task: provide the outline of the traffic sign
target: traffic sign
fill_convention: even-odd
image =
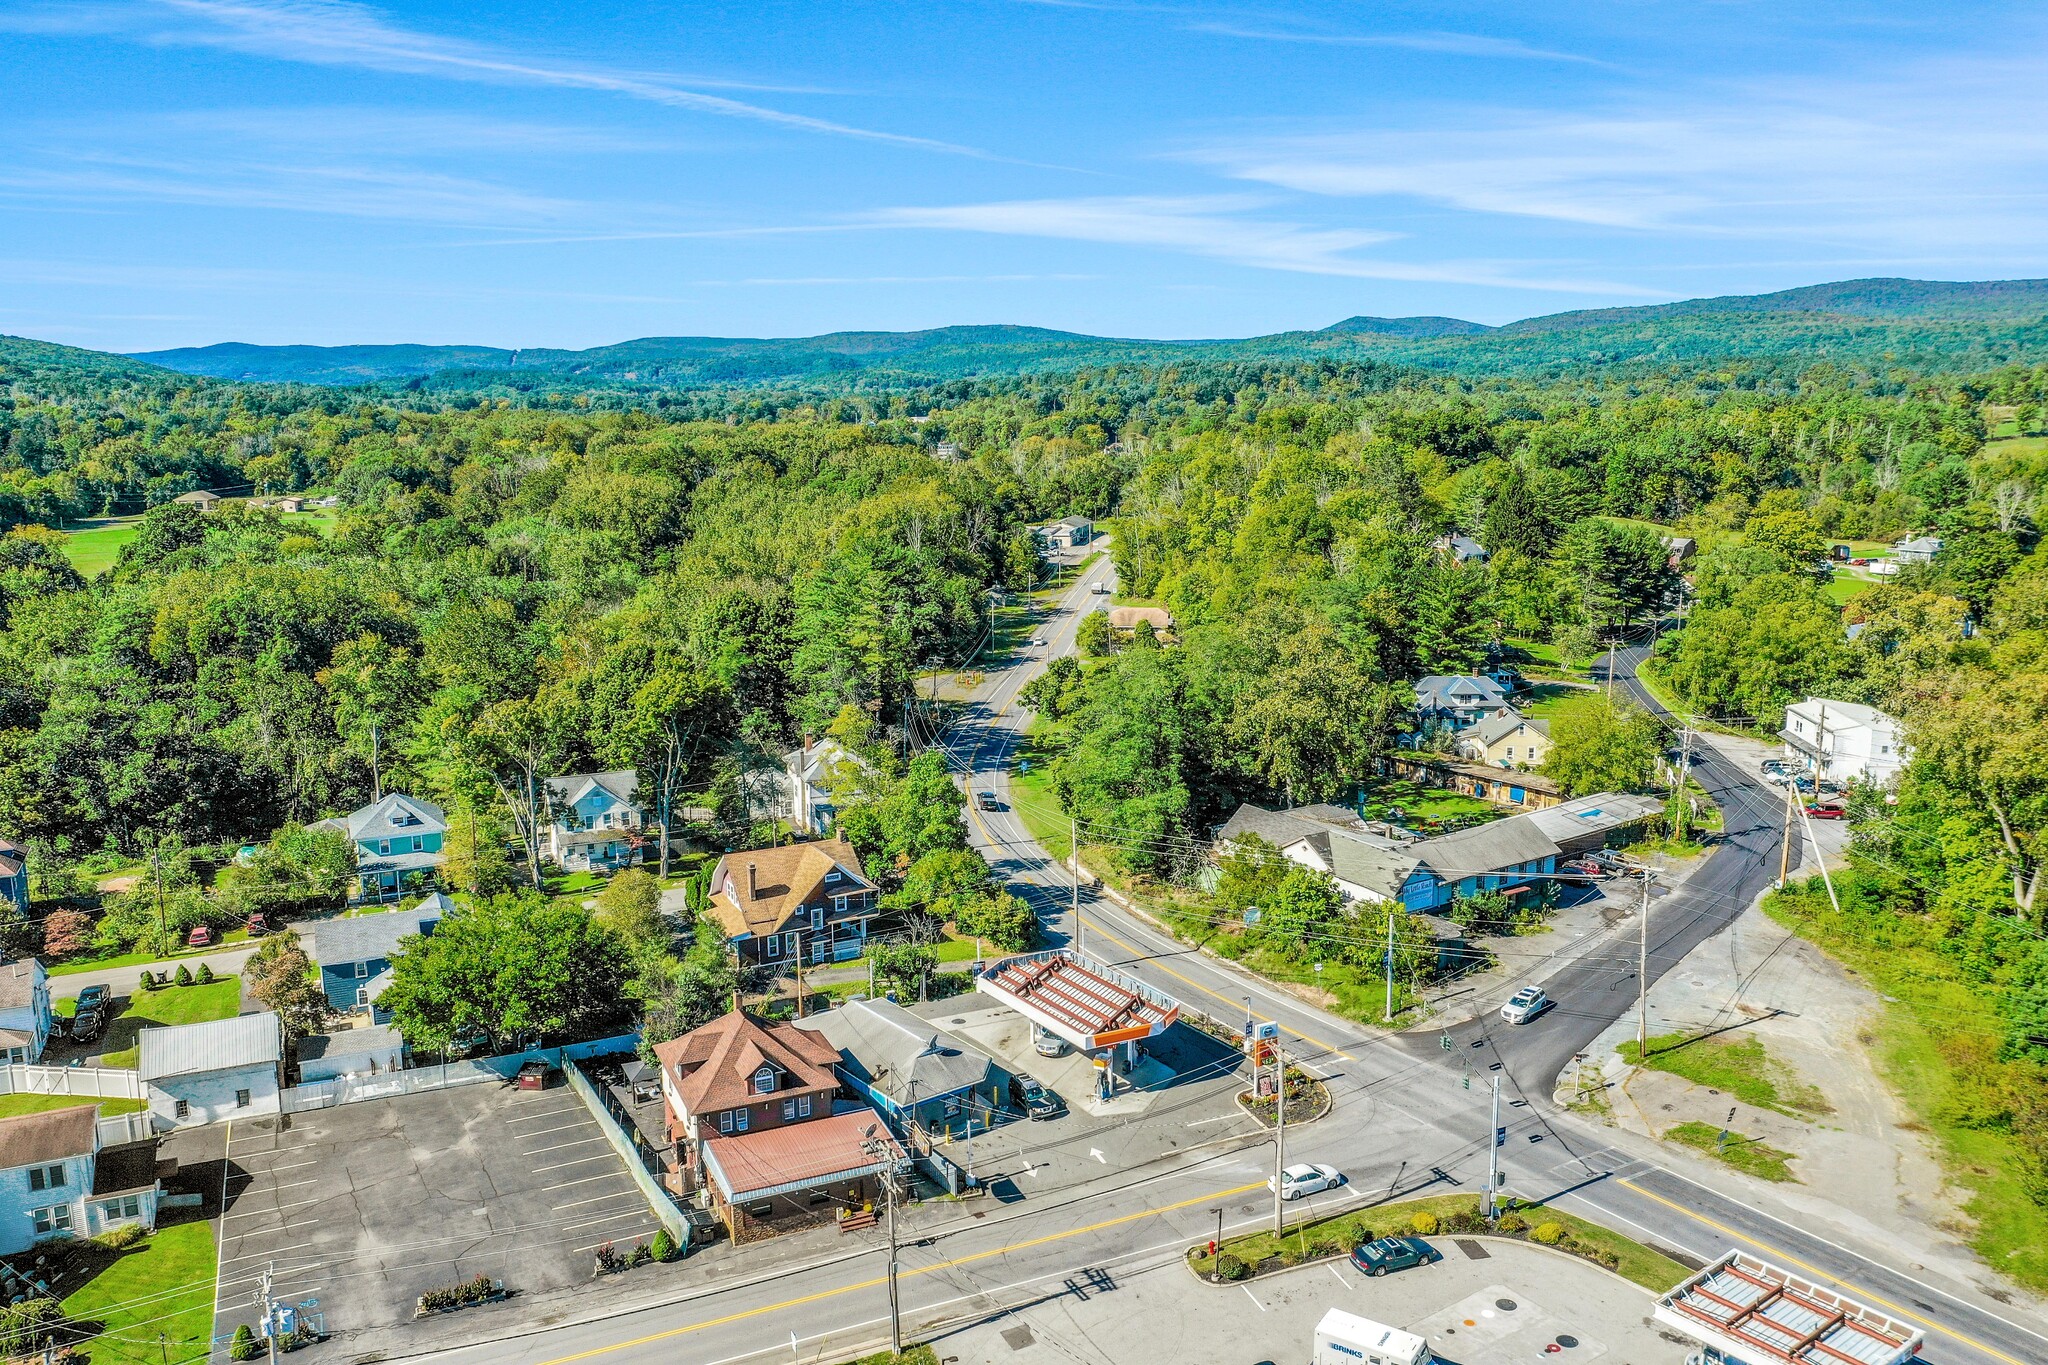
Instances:
[[[1504,1146],[1507,1138],[1507,1128],[1503,1126],[1495,1128],[1495,1139],[1494,1144],[1496,1148]]]

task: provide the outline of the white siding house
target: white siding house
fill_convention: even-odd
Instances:
[[[266,1012],[229,1019],[142,1030],[138,1074],[147,1087],[151,1115],[159,1130],[210,1123],[234,1117],[279,1112],[282,1048],[281,1021],[276,1013]]]
[[[1899,722],[1876,708],[1856,703],[1811,697],[1787,708],[1785,723],[1780,733],[1788,757],[1801,764],[1814,777],[1840,782],[1859,780],[1882,785],[1896,777],[1911,756]]]
[[[156,1177],[156,1140],[100,1148],[97,1132],[98,1105],[84,1104],[0,1120],[0,1255],[14,1255],[48,1239],[95,1236],[128,1222],[154,1226],[160,1189]]]
[[[636,802],[638,777],[631,769],[553,777],[547,783],[551,819],[545,831],[548,857],[564,871],[610,871],[633,865],[639,859],[641,830],[649,825],[648,815]]]

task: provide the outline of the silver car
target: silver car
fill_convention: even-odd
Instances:
[[[1545,1010],[1550,1003],[1546,994],[1540,987],[1523,987],[1501,1008],[1502,1019],[1512,1025],[1527,1024]]]

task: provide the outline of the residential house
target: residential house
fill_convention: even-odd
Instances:
[[[936,459],[947,462],[955,462],[961,458],[961,449],[957,443],[949,441],[941,441],[934,446],[933,453]]]
[[[278,1112],[283,1050],[281,1020],[273,1011],[199,1023],[146,1028],[140,1034],[139,1076],[147,1088],[150,1114],[159,1130],[209,1123],[225,1119]]]
[[[1939,537],[1929,535],[1910,538],[1902,541],[1894,547],[1892,559],[1900,564],[1923,564],[1931,562],[1942,549],[1943,543]]]
[[[612,871],[633,865],[639,857],[643,829],[651,828],[648,815],[636,802],[638,776],[633,770],[619,770],[548,778],[546,785],[551,819],[545,831],[545,853],[560,868],[569,872]],[[651,837],[658,838],[658,821]]]
[[[784,754],[782,780],[774,799],[764,807],[764,813],[787,820],[793,829],[807,835],[823,837],[831,833],[836,823],[837,807],[833,789],[848,764],[860,768],[862,762],[832,738],[813,744],[807,739],[803,745]]]
[[[1667,535],[1662,537],[1662,542],[1667,551],[1669,568],[1677,569],[1694,557],[1697,547],[1695,538],[1681,535]]]
[[[402,1034],[390,1026],[373,1025],[307,1036],[297,1043],[298,1074],[302,1084],[348,1076],[372,1076],[408,1069],[409,1048]]]
[[[366,1009],[376,1025],[388,1022],[389,1016],[375,1005],[381,982],[408,937],[430,935],[438,923],[455,910],[455,903],[438,891],[411,908],[368,913],[320,921],[310,926],[309,956],[320,967],[322,988],[331,1008],[343,1014]]]
[[[0,1120],[0,1255],[14,1255],[52,1238],[96,1236],[127,1223],[154,1228],[160,1195],[155,1140],[100,1147],[97,1104],[83,1103]]]
[[[1431,910],[1489,890],[1513,892],[1555,871],[1560,849],[1536,823],[1540,813],[1524,813],[1418,842],[1409,847],[1430,880],[1412,878],[1404,888],[1404,900],[1412,910]]]
[[[1458,534],[1452,534],[1438,539],[1435,543],[1436,550],[1447,554],[1458,564],[1473,563],[1484,564],[1488,559],[1488,553],[1480,543],[1468,537]]]
[[[1458,752],[1465,758],[1497,768],[1532,768],[1540,765],[1550,749],[1549,724],[1546,720],[1527,718],[1511,707],[1495,713],[1459,731],[1456,737]]]
[[[448,829],[444,812],[437,805],[399,793],[393,793],[348,815],[318,822],[312,828],[341,830],[356,844],[358,885],[350,897],[351,903],[394,901],[408,892],[408,882],[416,876],[431,881],[437,868],[445,861],[444,840]]]
[[[1366,828],[1365,822],[1350,808],[1329,804],[1316,804],[1273,811],[1244,801],[1225,823],[1214,831],[1213,846],[1219,854],[1247,836],[1256,835],[1275,848],[1282,848],[1300,838],[1327,829],[1359,830]]]
[[[29,914],[28,851],[21,843],[0,837],[0,897],[13,904],[17,913],[25,917]]]
[[[173,499],[174,503],[196,507],[203,513],[212,511],[223,500],[220,495],[206,490],[198,490],[179,495]]]
[[[1562,855],[1573,856],[1626,842],[1625,834],[1664,814],[1666,807],[1663,797],[1610,792],[1578,797],[1530,814],[1528,818],[1541,833],[1557,845]]]
[[[1498,682],[1488,677],[1472,675],[1432,675],[1418,679],[1415,684],[1415,722],[1417,731],[1444,726],[1459,730],[1511,709],[1506,689]]]
[[[865,876],[857,853],[841,836],[830,840],[729,853],[718,860],[711,873],[708,905],[742,962],[771,968],[794,967],[799,960],[809,963],[849,960],[864,952],[869,922],[877,912],[877,888]]]
[[[876,1115],[865,1107],[834,1113],[839,1051],[821,1035],[788,1023],[772,1023],[736,1010],[656,1048],[667,1135],[676,1146],[670,1181],[675,1193],[686,1195],[702,1190],[736,1244],[836,1218],[841,1209],[870,1205],[881,1194],[877,1177],[902,1165],[904,1154]]]
[[[1307,835],[1281,849],[1285,857],[1330,875],[1342,895],[1352,902],[1432,904],[1433,881],[1413,849],[1419,846],[1417,840],[1404,844],[1397,840],[1363,833],[1331,829]]]
[[[1067,517],[1055,522],[1032,528],[1034,534],[1045,547],[1053,551],[1078,549],[1090,543],[1093,538],[1092,522],[1085,518],[1077,517]]]
[[[1809,776],[1841,783],[1857,780],[1883,785],[1895,778],[1911,757],[1900,722],[1872,706],[1811,696],[1787,708],[1785,722],[1780,732],[1787,757],[1803,765]]]
[[[52,1011],[46,971],[37,959],[30,957],[0,962],[0,1064],[34,1063],[41,1055],[52,1030]]]
[[[1158,636],[1171,636],[1175,624],[1172,616],[1166,609],[1154,607],[1123,606],[1111,608],[1107,613],[1111,630],[1126,635],[1135,633],[1140,624],[1148,624]]]
[[[838,1050],[837,1076],[850,1089],[890,1119],[899,1134],[909,1131],[925,1148],[933,1138],[967,1137],[990,1128],[1007,1104],[1011,1075],[986,1055],[886,998],[856,1001],[801,1022],[798,1026],[821,1036]]]
[[[277,499],[274,505],[280,513],[298,513],[304,510],[305,499],[296,495],[287,495]]]

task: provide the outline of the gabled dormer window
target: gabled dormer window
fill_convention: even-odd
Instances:
[[[753,1078],[754,1091],[758,1094],[764,1094],[771,1093],[775,1088],[775,1072],[773,1067],[765,1064],[755,1074]]]

